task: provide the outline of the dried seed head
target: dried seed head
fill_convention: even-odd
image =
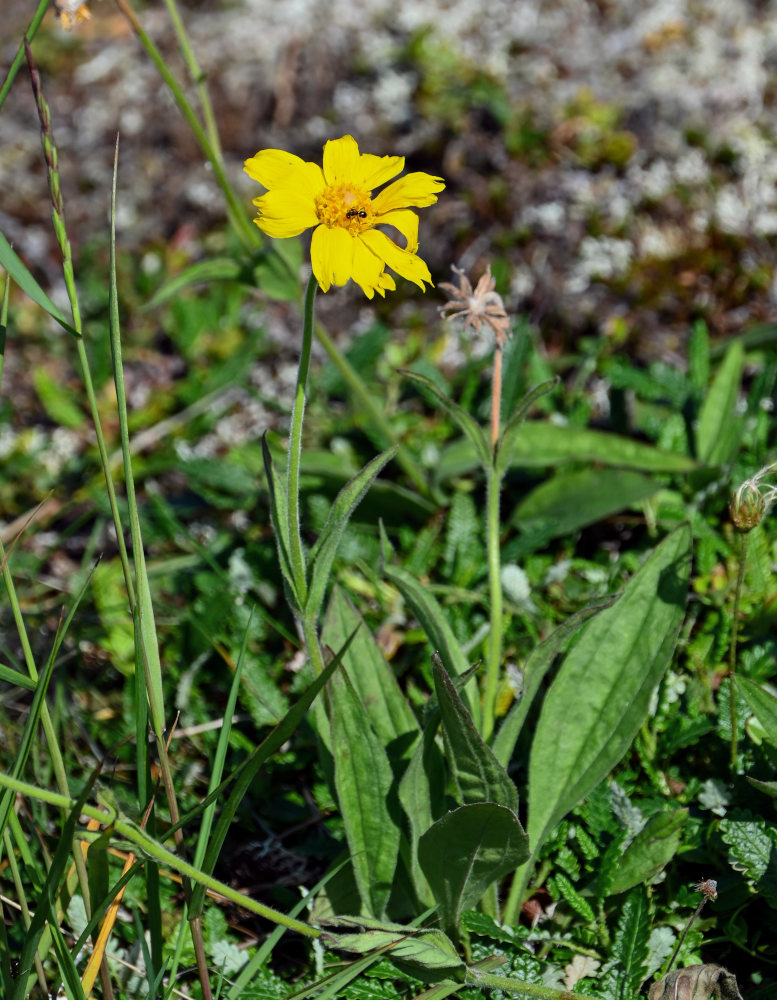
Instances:
[[[694,891],[701,893],[705,899],[711,899],[713,900],[717,898],[717,881],[713,879],[708,879],[697,882],[693,887]]]
[[[503,347],[510,334],[510,322],[501,297],[495,290],[495,282],[491,275],[489,266],[481,277],[474,289],[463,271],[453,265],[452,269],[459,278],[459,285],[448,283],[439,283],[439,287],[451,297],[451,301],[440,307],[439,311],[444,318],[461,323],[465,327],[471,328],[475,333],[479,333],[483,324],[487,325],[494,333],[499,348]]]
[[[760,470],[752,477],[742,483],[730,501],[729,510],[732,522],[739,531],[747,532],[760,523],[777,497],[777,486],[763,486],[762,480],[777,469],[777,463],[772,463]]]

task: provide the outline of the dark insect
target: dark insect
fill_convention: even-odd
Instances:
[[[349,219],[355,218],[357,217],[363,219],[367,217],[367,213],[366,210],[349,209],[346,213],[346,218]]]

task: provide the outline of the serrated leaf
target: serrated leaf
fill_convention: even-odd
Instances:
[[[775,848],[774,842],[767,831],[764,820],[726,818],[721,819],[719,827],[721,836],[728,847],[728,860],[735,870],[742,872],[755,881],[762,877],[771,863]]]
[[[613,946],[613,956],[619,960],[624,969],[630,991],[635,995],[648,974],[647,963],[650,935],[650,910],[647,893],[643,885],[632,890],[625,899],[614,937]]]
[[[310,582],[308,594],[304,609],[307,616],[312,619],[316,618],[324,599],[325,592],[338,546],[352,513],[382,469],[396,454],[396,448],[391,448],[373,459],[343,487],[331,507],[326,522],[316,543],[310,553]]]
[[[518,798],[516,786],[475,727],[469,712],[459,696],[444,667],[440,656],[436,652],[432,658],[433,679],[440,709],[447,762],[462,805],[483,802],[493,802],[506,807],[514,813],[518,811]]]
[[[699,460],[709,465],[720,465],[732,459],[737,446],[741,430],[741,420],[736,419],[735,411],[741,380],[744,357],[744,350],[740,341],[734,338],[729,346],[724,359],[704,399],[696,429],[696,449]]]
[[[393,784],[393,773],[383,744],[376,734],[368,716],[346,675],[338,671],[328,683],[331,711],[330,716],[335,785],[344,825],[355,878],[365,913],[382,917],[393,885],[399,850],[400,830],[389,808],[389,799]]]
[[[616,895],[655,877],[676,854],[681,842],[683,829],[688,817],[688,809],[671,809],[652,816],[619,858],[617,869],[609,888],[609,894]]]
[[[561,872],[557,872],[553,877],[552,881],[558,892],[576,914],[586,923],[591,924],[595,923],[595,914],[590,904],[575,888],[568,877]]]
[[[443,928],[456,937],[462,911],[476,905],[491,885],[514,870],[527,859],[529,854],[527,837],[513,811],[491,802],[461,806],[442,817],[421,838],[419,844],[419,862],[439,905]]]
[[[691,536],[689,528],[682,527],[667,537],[638,570],[616,603],[596,617],[564,661],[544,701],[533,742],[529,770],[529,839],[536,853],[549,831],[615,766],[630,745],[646,715],[653,690],[669,664],[683,618],[690,575]]]

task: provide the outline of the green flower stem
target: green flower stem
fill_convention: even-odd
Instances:
[[[314,306],[318,283],[311,273],[306,289],[303,308],[303,334],[291,423],[287,462],[287,496],[289,523],[290,560],[299,610],[303,608],[307,599],[307,573],[301,533],[299,487],[302,446],[302,431],[305,403],[305,397],[311,356],[314,321]]]
[[[325,328],[317,323],[315,329],[317,339],[345,382],[355,400],[384,439],[384,445],[398,447],[397,460],[408,477],[421,495],[439,502],[439,498],[430,487],[426,477],[412,454],[397,437],[385,415],[376,404],[366,385],[344,355],[333,342]]]
[[[735,679],[739,623],[739,610],[747,562],[748,534],[743,532],[739,536],[739,563],[734,595],[734,601],[732,613],[732,631],[729,649],[729,698],[731,729],[730,761],[732,772],[736,773],[738,749]]]
[[[490,606],[490,627],[487,658],[483,712],[483,728],[482,733],[484,740],[489,741],[493,735],[495,716],[495,709],[502,654],[503,601],[501,577],[500,528],[500,507],[501,477],[492,462],[487,469],[487,509],[486,514],[487,548]]]
[[[181,51],[197,90],[201,108],[207,136],[215,155],[223,162],[222,150],[214,113],[208,90],[205,83],[206,75],[200,67],[186,31],[185,25],[175,0],[164,0],[178,40]]]
[[[537,998],[537,1000],[578,1000],[583,994],[567,990],[561,990],[546,986],[522,982],[508,977],[495,975],[470,968],[466,972],[465,982],[469,985],[491,989],[498,989],[519,997]]]
[[[82,335],[82,323],[73,267],[71,246],[67,235],[64,211],[64,205],[59,182],[57,149],[54,140],[50,112],[41,87],[39,75],[33,63],[28,45],[25,41],[33,91],[35,97],[41,125],[41,135],[44,157],[46,162],[54,228],[62,256],[63,275],[70,304],[74,328],[77,332],[76,347],[81,375],[95,432],[98,450],[107,490],[130,607],[134,607],[135,601],[134,589],[113,480],[87,355]]]
[[[269,907],[236,890],[201,871],[161,845],[146,833],[140,826],[117,813],[98,808],[89,804],[84,804],[81,810],[84,815],[97,820],[122,839],[132,844],[138,853],[200,884],[246,910],[308,937],[318,938],[320,931]],[[76,804],[69,796],[39,788],[0,772],[0,785],[25,796],[67,811],[72,810]],[[98,830],[91,833],[85,831],[77,836],[89,842],[103,836]]]
[[[214,148],[196,114],[178,82],[170,71],[157,47],[144,30],[137,16],[126,0],[116,0],[117,5],[127,19],[136,35],[155,65],[163,80],[170,90],[199,145],[203,153],[212,166],[214,176],[226,200],[230,219],[244,247],[248,250],[255,250],[259,244],[258,234],[246,218],[243,207],[237,197],[227,177],[218,151]]]

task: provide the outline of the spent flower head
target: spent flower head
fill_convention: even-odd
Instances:
[[[409,173],[373,195],[374,190],[404,170],[404,157],[361,154],[353,137],[348,135],[324,144],[323,167],[276,148],[264,150],[245,161],[245,171],[268,190],[253,201],[258,211],[255,223],[267,236],[281,238],[296,236],[312,226],[311,261],[314,275],[323,291],[353,279],[369,298],[397,287],[387,267],[423,288],[425,283],[432,284],[430,271],[418,254],[418,217],[410,208],[429,206],[437,201],[437,194],[445,188],[442,179],[423,172]],[[399,246],[377,226],[393,226],[405,240],[405,248]]]
[[[777,486],[763,484],[764,477],[777,470],[777,461],[763,468],[753,476],[743,482],[737,490],[730,501],[729,508],[731,519],[737,529],[743,532],[747,532],[760,523],[777,497]]]
[[[69,30],[82,21],[90,19],[91,15],[85,0],[54,0],[54,5],[62,27]]]
[[[494,333],[498,347],[502,348],[510,334],[510,322],[502,298],[495,290],[495,282],[488,267],[474,288],[463,271],[452,265],[453,270],[459,278],[459,285],[448,283],[440,283],[439,287],[451,297],[451,301],[440,307],[440,314],[448,319],[459,322],[465,327],[471,328],[476,334],[480,333],[482,324],[486,324]]]

